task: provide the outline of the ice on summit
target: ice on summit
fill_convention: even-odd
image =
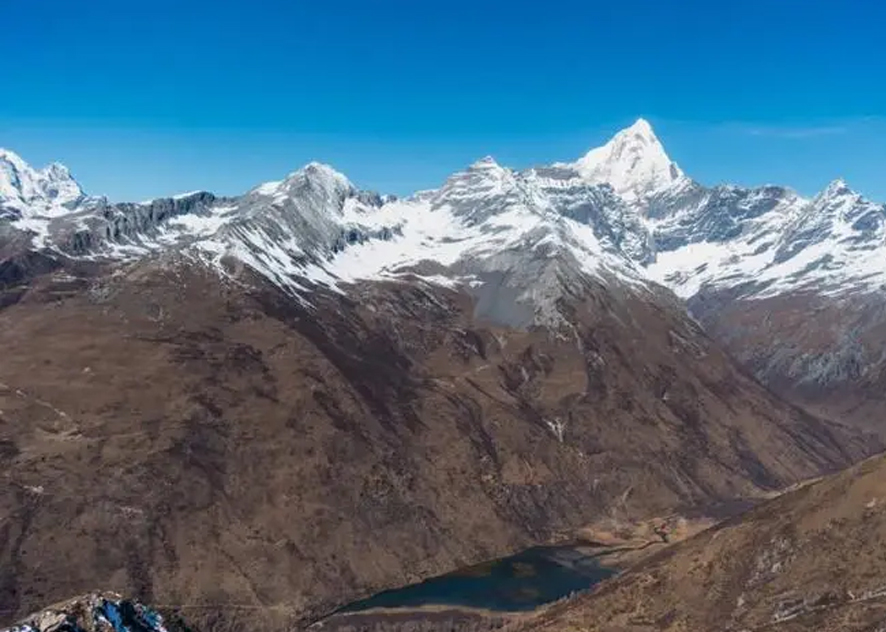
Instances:
[[[329,196],[342,196],[356,189],[348,178],[327,164],[316,162],[311,162],[303,167],[291,173],[283,180],[267,182],[257,186],[249,192],[253,194],[268,197],[281,201],[291,196],[294,191],[307,187],[311,187]]]
[[[641,118],[628,128],[619,132],[604,146],[593,149],[571,165],[588,181],[595,184],[608,184],[628,203],[641,202],[688,180],[680,168],[668,156],[649,123]]]
[[[84,198],[83,192],[66,167],[58,163],[53,163],[41,170],[34,169],[14,152],[0,148],[0,210],[5,209],[15,211],[19,216],[28,218],[36,216],[55,217],[69,212],[69,206]]]

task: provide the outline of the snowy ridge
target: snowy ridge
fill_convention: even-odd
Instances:
[[[74,180],[67,168],[58,163],[53,163],[41,170],[35,170],[16,154],[8,150],[0,148],[0,216],[20,218],[45,217],[54,217],[68,213],[70,206],[82,200],[84,196],[79,184]]]
[[[281,287],[301,296],[314,284],[346,292],[347,285],[363,280],[390,280],[420,278],[435,284],[466,287],[480,293],[490,279],[533,315],[528,321],[556,322],[554,304],[568,285],[584,275],[596,278],[617,278],[636,287],[644,287],[645,274],[628,252],[640,251],[633,232],[618,224],[625,210],[607,187],[600,188],[583,182],[576,173],[561,175],[560,179],[540,178],[536,172],[513,172],[487,158],[452,176],[440,189],[403,200],[387,200],[349,187],[339,178],[324,177],[318,186],[328,193],[316,207],[304,206],[308,198],[302,189],[280,196],[279,185],[262,187],[260,194],[292,208],[297,227],[284,237],[257,228],[254,221],[243,227],[237,222],[222,229],[214,238],[195,244],[194,249],[218,265],[225,256],[237,258]],[[266,213],[269,202],[265,201],[254,208]],[[539,279],[546,279],[544,293],[539,294]],[[323,235],[322,239],[309,239],[312,234]],[[499,304],[489,309],[503,310]]]
[[[811,201],[777,185],[750,189],[732,186],[703,187],[686,176],[667,155],[648,122],[641,119],[600,148],[592,150],[578,161],[514,172],[487,156],[452,176],[439,187],[402,200],[361,190],[327,164],[311,163],[280,180],[262,183],[239,197],[221,198],[202,191],[135,204],[112,204],[102,198],[87,198],[65,168],[55,165],[36,171],[11,152],[0,152],[0,225],[31,236],[33,247],[79,258],[127,260],[173,251],[204,262],[227,274],[233,258],[304,301],[317,285],[343,292],[356,281],[422,278],[431,283],[467,287],[479,296],[508,294],[518,304],[535,310],[535,319],[551,320],[551,307],[561,295],[593,280],[641,289],[660,281],[686,298],[710,288],[741,288],[746,296],[764,296],[801,289],[827,293],[880,290],[886,280],[886,207],[864,199],[839,180]]]
[[[489,158],[450,178],[439,191],[420,198],[389,203],[370,213],[353,204],[345,217],[349,224],[368,232],[389,231],[389,239],[382,241],[376,240],[359,248],[348,248],[324,267],[334,276],[349,281],[370,277],[391,277],[429,262],[446,268],[471,264],[480,269],[491,266],[496,257],[508,251],[531,251],[565,249],[582,262],[582,269],[591,275],[605,268],[612,273],[641,279],[642,271],[612,234],[623,228],[611,223],[595,231],[588,217],[571,217],[570,213],[583,205],[591,216],[593,208],[603,214],[606,210],[601,202],[615,201],[574,177],[571,182],[576,189],[573,198],[561,195],[566,186],[553,186],[534,171],[517,173],[499,166]]]
[[[851,291],[864,292],[881,291],[886,285],[886,205],[872,203],[851,190],[843,181],[836,181],[811,201],[801,198],[789,190],[771,187],[754,190],[741,190],[744,203],[726,207],[739,221],[730,223],[725,239],[718,239],[715,229],[697,233],[682,241],[670,241],[674,249],[659,252],[656,262],[648,268],[651,277],[670,286],[680,295],[689,298],[705,288],[742,287],[746,295],[759,298],[795,291],[812,291],[830,296]],[[678,230],[678,223],[664,221],[655,228],[665,244]],[[710,207],[703,206],[699,216]]]

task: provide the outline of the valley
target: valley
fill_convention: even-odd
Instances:
[[[606,520],[564,535],[562,543],[532,548],[508,557],[461,569],[423,582],[384,592],[346,606],[309,627],[316,630],[397,629],[407,630],[425,625],[430,618],[437,621],[432,625],[459,629],[495,629],[503,626],[520,624],[534,611],[553,602],[571,599],[658,552],[716,523],[714,518],[693,518],[673,515],[637,521]]]
[[[329,166],[316,162],[232,198],[202,191],[135,204],[88,196],[60,164],[36,170],[10,151],[0,151],[0,587],[0,624],[10,624],[44,607],[96,589],[121,593],[180,616],[196,632],[299,629],[310,626],[448,625],[451,610],[468,626],[583,626],[587,603],[619,629],[678,629],[694,616],[674,605],[682,599],[704,610],[703,596],[670,588],[669,580],[702,574],[730,599],[755,600],[749,610],[731,609],[733,620],[761,625],[772,609],[768,593],[733,593],[729,578],[745,569],[682,557],[719,533],[742,534],[755,523],[768,533],[771,510],[803,519],[793,500],[836,483],[821,482],[781,495],[786,488],[826,475],[851,487],[871,464],[835,475],[883,449],[881,271],[886,207],[867,201],[839,180],[810,201],[784,187],[703,187],[670,160],[648,122],[640,120],[579,160],[516,171],[485,158],[450,176],[439,188],[403,198],[362,190]],[[676,545],[649,531],[652,517],[674,519],[682,538],[719,524]],[[629,615],[622,610],[654,588],[658,606]],[[740,558],[757,550],[738,536],[723,554]],[[860,581],[845,587],[854,594],[877,588]],[[494,592],[511,585],[524,601]],[[599,588],[567,600],[600,579]]]
[[[799,487],[740,516],[721,523],[669,549],[630,570],[600,590],[548,609],[534,620],[517,624],[512,630],[592,630],[596,631],[673,630],[810,630],[850,632],[880,629],[884,623],[882,570],[883,514],[881,508],[884,456],[877,456],[841,473]]]

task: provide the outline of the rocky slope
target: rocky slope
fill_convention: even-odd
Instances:
[[[233,198],[197,193],[140,204],[118,204],[76,193],[61,170],[37,171],[9,158],[0,199],[0,422],[0,607],[10,619],[101,584],[150,602],[194,607],[189,617],[206,630],[245,625],[274,629],[291,626],[367,593],[514,551],[611,514],[634,517],[755,498],[806,477],[848,465],[881,444],[783,403],[743,371],[710,339],[671,293],[650,279],[648,267],[657,259],[654,216],[709,194],[670,164],[662,170],[660,147],[641,122],[593,161],[514,172],[486,158],[450,178],[438,189],[400,200],[360,190],[332,168],[315,163]],[[594,181],[604,173],[622,174],[615,186]]]
[[[805,200],[788,189],[772,186],[750,189],[721,186],[670,201],[669,213],[654,220],[652,230],[657,246],[656,261],[647,268],[651,277],[665,283],[686,300],[691,311],[720,342],[761,380],[782,395],[813,410],[885,433],[886,428],[880,421],[884,407],[883,313],[886,308],[886,205],[871,203],[838,179],[812,200]]]
[[[492,311],[497,319],[544,324],[559,320],[555,305],[570,285],[587,276],[647,287],[642,264],[652,259],[651,239],[642,222],[608,186],[589,184],[572,169],[548,168],[516,173],[486,158],[448,179],[440,189],[401,201],[360,190],[332,168],[314,162],[279,181],[266,183],[237,198],[222,199],[203,192],[144,204],[110,204],[106,200],[87,198],[70,210],[65,208],[8,222],[5,229],[20,242],[80,261],[136,261],[152,255],[175,252],[214,268],[225,277],[244,265],[304,303],[314,287],[338,288],[345,283],[419,276],[440,285],[465,287],[479,298],[481,311]]]
[[[607,515],[635,516],[756,496],[825,470],[844,466],[875,446],[780,402],[739,370],[665,292],[653,299],[587,280],[574,301],[561,302],[562,330],[514,329],[475,316],[471,295],[420,282],[360,284],[346,296],[319,289],[305,305],[272,286],[247,276],[221,284],[214,272],[185,261],[155,260],[106,271],[87,262],[36,276],[0,314],[0,430],[4,483],[0,488],[0,604],[20,615],[96,585],[162,604],[220,604],[224,621],[237,621],[243,606],[263,606],[270,628],[309,618],[355,597],[513,551]],[[200,611],[185,614],[204,626]]]
[[[754,375],[781,394],[816,411],[886,433],[881,420],[884,404],[883,312],[886,306],[886,205],[867,200],[838,178],[813,199],[805,199],[788,188],[772,185],[750,188],[722,185],[709,188],[692,181],[667,156],[651,129],[642,121],[571,165],[593,182],[609,181],[634,212],[648,219],[646,226],[654,241],[654,259],[647,264],[648,276],[665,284],[687,300],[692,312]]]
[[[124,598],[118,594],[108,593],[91,593],[56,604],[26,617],[16,624],[1,632],[172,632],[182,629],[177,621],[173,621],[171,625],[167,625],[162,615],[141,603]]]
[[[601,587],[599,591],[551,609],[530,625],[518,627],[524,630],[651,632],[685,630],[703,632],[771,630],[775,631],[866,632],[882,629],[886,622],[883,606],[886,595],[886,570],[881,547],[886,534],[886,483],[886,458],[879,456],[839,474],[813,483],[786,494],[669,549]]]
[[[886,283],[886,206],[868,201],[838,179],[811,201],[784,187],[701,186],[670,159],[648,123],[641,120],[575,162],[515,172],[485,158],[452,177],[439,189],[399,200],[362,191],[329,167],[313,163],[279,181],[266,183],[241,196],[224,200],[204,192],[139,204],[118,204],[85,196],[66,169],[57,164],[38,172],[9,151],[3,152],[0,197],[0,256],[15,248],[46,248],[79,258],[130,260],[175,249],[227,273],[225,260],[248,266],[303,301],[316,284],[328,287],[363,280],[394,279],[414,273],[438,284],[470,288],[485,312],[513,324],[558,322],[555,302],[568,291],[570,279],[585,274],[621,282],[662,282],[688,301],[692,313],[756,376],[781,394],[816,411],[886,431],[876,420],[882,409],[883,366],[881,325]],[[810,318],[801,329],[780,312],[813,313],[828,312],[822,323]],[[569,259],[566,265],[545,265],[551,252]]]

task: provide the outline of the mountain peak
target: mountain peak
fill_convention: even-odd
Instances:
[[[641,117],[636,120],[634,124],[622,131],[622,133],[628,133],[635,134],[647,137],[655,137],[654,131],[650,123],[644,118]]]
[[[84,193],[67,168],[59,163],[53,163],[41,170],[34,169],[16,153],[0,147],[0,205],[15,208],[22,212],[32,211],[44,215],[55,215],[65,212],[64,205],[76,202],[84,197]]]
[[[42,170],[45,175],[54,179],[73,179],[70,171],[64,164],[57,162],[52,162]]]
[[[6,196],[13,194],[13,188],[17,194],[21,194],[22,180],[22,173],[33,171],[27,163],[16,153],[0,147],[0,195]]]
[[[832,197],[855,193],[851,189],[846,181],[842,177],[831,181],[822,194],[823,197]]]
[[[480,170],[484,170],[498,168],[502,168],[492,156],[488,155],[471,164],[470,169]]]
[[[686,179],[679,167],[668,156],[647,119],[639,118],[635,123],[619,132],[605,145],[590,151],[573,165],[586,180],[595,184],[609,183],[627,202],[642,201]]]
[[[0,147],[0,160],[4,160],[13,164],[16,164],[17,166],[26,165],[25,161],[16,153],[6,148]]]
[[[311,161],[301,168],[288,174],[285,179],[278,181],[265,182],[252,189],[252,193],[264,196],[275,196],[279,195],[286,196],[293,187],[309,185],[318,187],[329,193],[337,192],[342,193],[354,190],[354,186],[346,176],[327,164],[319,162]]]
[[[315,161],[311,161],[291,175],[296,176],[305,176],[315,178],[326,179],[349,182],[346,176],[328,164]]]

